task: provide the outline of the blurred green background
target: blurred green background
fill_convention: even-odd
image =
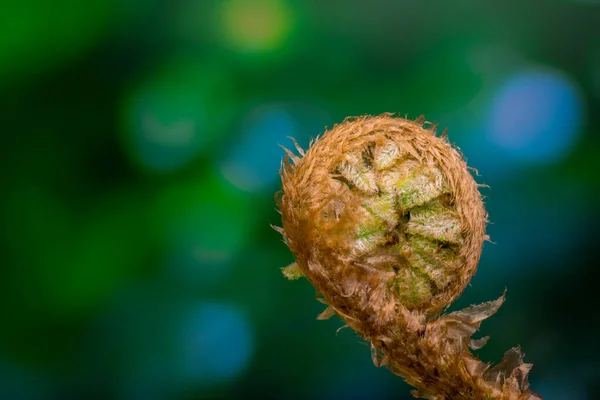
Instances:
[[[531,386],[547,399],[600,399],[598,230],[600,215],[600,1],[480,1],[232,0],[22,0],[0,4],[0,106],[1,154],[0,399],[410,399],[409,387],[387,370],[373,367],[368,345],[350,330],[335,331],[344,324],[338,319],[315,321],[322,308],[307,281],[286,282],[279,270],[294,259],[269,224],[280,224],[272,195],[279,188],[278,171],[283,153],[278,144],[292,146],[288,135],[303,144],[348,116],[396,111],[413,119],[423,114],[444,129],[479,173],[491,221],[488,231],[494,244],[486,243],[477,275],[453,308],[495,299],[508,287],[507,301],[497,315],[484,323],[481,334],[493,337],[478,354],[486,361],[499,361],[504,351],[520,343],[533,367]]]

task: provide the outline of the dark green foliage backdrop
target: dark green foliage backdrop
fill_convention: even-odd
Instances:
[[[372,365],[368,345],[349,330],[338,330],[341,320],[315,321],[322,308],[307,281],[286,282],[278,270],[293,259],[270,224],[280,223],[273,201],[282,153],[277,144],[291,146],[290,135],[303,144],[349,115],[374,114],[393,111],[414,118],[422,114],[445,129],[479,173],[492,223],[477,276],[455,307],[495,299],[508,287],[506,305],[482,327],[493,338],[479,354],[485,361],[498,361],[507,349],[519,343],[534,366],[531,385],[547,399],[592,399],[600,397],[597,243],[600,220],[600,3],[596,1],[398,1],[180,0],[176,1],[108,0],[24,0],[0,4],[0,206],[2,224],[0,230],[0,399],[210,399],[214,398],[409,399],[408,387],[398,378]]]

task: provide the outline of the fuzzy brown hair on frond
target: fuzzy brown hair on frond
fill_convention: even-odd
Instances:
[[[377,365],[383,365],[415,387],[414,397],[433,399],[541,399],[538,395],[528,389],[527,375],[532,365],[523,363],[523,356],[517,347],[509,350],[500,364],[492,367],[473,356],[469,349],[481,348],[488,339],[471,340],[471,336],[485,319],[495,313],[504,301],[504,297],[449,314],[441,314],[463,291],[476,270],[486,235],[487,216],[478,187],[459,151],[448,142],[445,135],[437,136],[433,125],[421,118],[414,121],[386,114],[374,117],[368,116],[347,119],[313,142],[306,151],[296,144],[297,155],[287,149],[281,172],[282,190],[276,198],[282,217],[283,228],[277,228],[297,260],[282,272],[291,279],[304,276],[314,285],[327,308],[317,319],[325,319],[335,314],[371,344],[373,361]]]

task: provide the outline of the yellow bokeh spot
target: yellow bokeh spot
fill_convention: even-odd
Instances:
[[[292,31],[292,13],[285,0],[229,0],[222,3],[221,21],[224,37],[228,45],[240,52],[259,53],[274,51],[282,47]]]

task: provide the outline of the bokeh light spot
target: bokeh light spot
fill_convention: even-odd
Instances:
[[[560,159],[576,144],[582,122],[582,102],[577,87],[563,74],[551,71],[529,71],[517,74],[507,80],[496,95],[491,108],[488,131],[492,142],[509,154],[523,160],[537,163],[550,162]]]
[[[184,323],[182,331],[183,357],[183,373],[190,379],[203,381],[207,383],[218,383],[224,380],[233,379],[243,371],[250,361],[253,351],[253,339],[249,323],[243,313],[238,309],[228,305],[213,303],[205,303],[189,314]]]
[[[118,295],[113,306],[95,325],[94,334],[86,353],[88,357],[103,365],[110,365],[111,370],[122,383],[122,399],[159,399],[186,398],[183,394],[198,389],[207,394],[211,390],[229,384],[241,374],[249,364],[255,351],[254,327],[248,314],[238,304],[211,300],[198,300],[198,296],[188,296],[179,291],[174,292],[166,288],[164,283],[158,280],[149,284],[134,286]],[[120,362],[115,364],[115,355]]]
[[[229,45],[237,51],[251,53],[269,52],[280,48],[285,42],[292,30],[292,14],[285,0],[257,0],[253,1],[235,0],[222,1],[222,27],[225,39]]]
[[[125,106],[125,126],[128,148],[136,162],[150,170],[160,172],[169,172],[184,166],[216,140],[222,131],[226,114],[232,105],[230,95],[230,86],[223,71],[192,60],[175,60],[164,69],[148,79],[132,92]]]
[[[265,106],[257,109],[249,116],[243,128],[242,137],[234,146],[226,159],[221,165],[221,171],[228,180],[241,189],[251,192],[258,192],[270,188],[276,182],[281,161],[284,153],[278,144],[291,142],[286,138],[296,136],[297,128],[291,115],[283,108],[279,106]]]

